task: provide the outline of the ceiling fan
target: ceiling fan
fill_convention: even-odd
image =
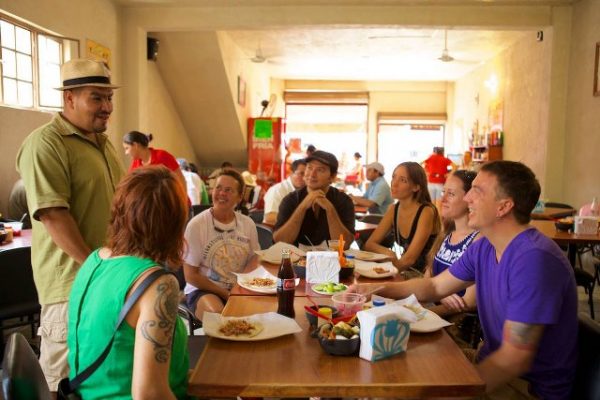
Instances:
[[[260,44],[257,48],[255,53],[253,57],[250,58],[250,60],[254,63],[263,63],[267,61],[267,59],[264,55],[261,47]]]
[[[441,55],[441,56],[437,59],[443,62],[451,62],[455,60],[449,53],[447,42],[448,31],[446,30],[445,29],[444,38],[444,48]]]

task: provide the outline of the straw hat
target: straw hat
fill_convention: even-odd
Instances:
[[[61,67],[61,79],[63,86],[56,88],[58,90],[64,90],[87,86],[103,87],[110,88],[119,88],[120,86],[111,84],[110,77],[110,72],[103,62],[87,59],[74,59],[64,63]]]
[[[245,171],[241,173],[242,179],[243,177],[244,183],[248,186],[256,186],[257,184],[256,177],[248,171]]]

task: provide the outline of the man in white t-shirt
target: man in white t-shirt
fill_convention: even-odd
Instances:
[[[305,186],[304,175],[306,167],[306,163],[305,159],[294,160],[291,166],[292,172],[290,176],[283,181],[269,188],[264,197],[265,206],[264,211],[264,217],[263,221],[265,224],[274,225],[276,222],[280,203],[285,196],[290,193]]]

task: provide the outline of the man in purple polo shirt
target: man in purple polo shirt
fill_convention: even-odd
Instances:
[[[577,295],[573,271],[566,257],[557,245],[529,224],[530,214],[540,196],[540,186],[532,171],[522,163],[508,161],[495,161],[483,165],[465,199],[469,205],[469,226],[480,231],[484,237],[470,246],[460,259],[445,272],[431,279],[421,279],[389,284],[381,294],[390,297],[405,297],[414,292],[421,301],[434,301],[465,288],[471,284],[476,283],[478,309],[485,340],[477,358],[477,370],[486,384],[486,391],[505,399],[522,398],[569,399],[575,372],[577,336]],[[358,291],[365,290],[361,284]]]

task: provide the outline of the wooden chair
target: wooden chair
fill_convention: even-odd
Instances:
[[[2,379],[2,393],[5,400],[51,400],[51,394],[40,365],[36,356],[25,338],[22,334],[15,332],[9,336],[6,348],[6,353],[2,365],[3,374]]]
[[[571,397],[574,400],[595,400],[600,399],[600,324],[594,321],[583,313],[579,313],[579,322],[578,347],[579,352],[574,385]]]

